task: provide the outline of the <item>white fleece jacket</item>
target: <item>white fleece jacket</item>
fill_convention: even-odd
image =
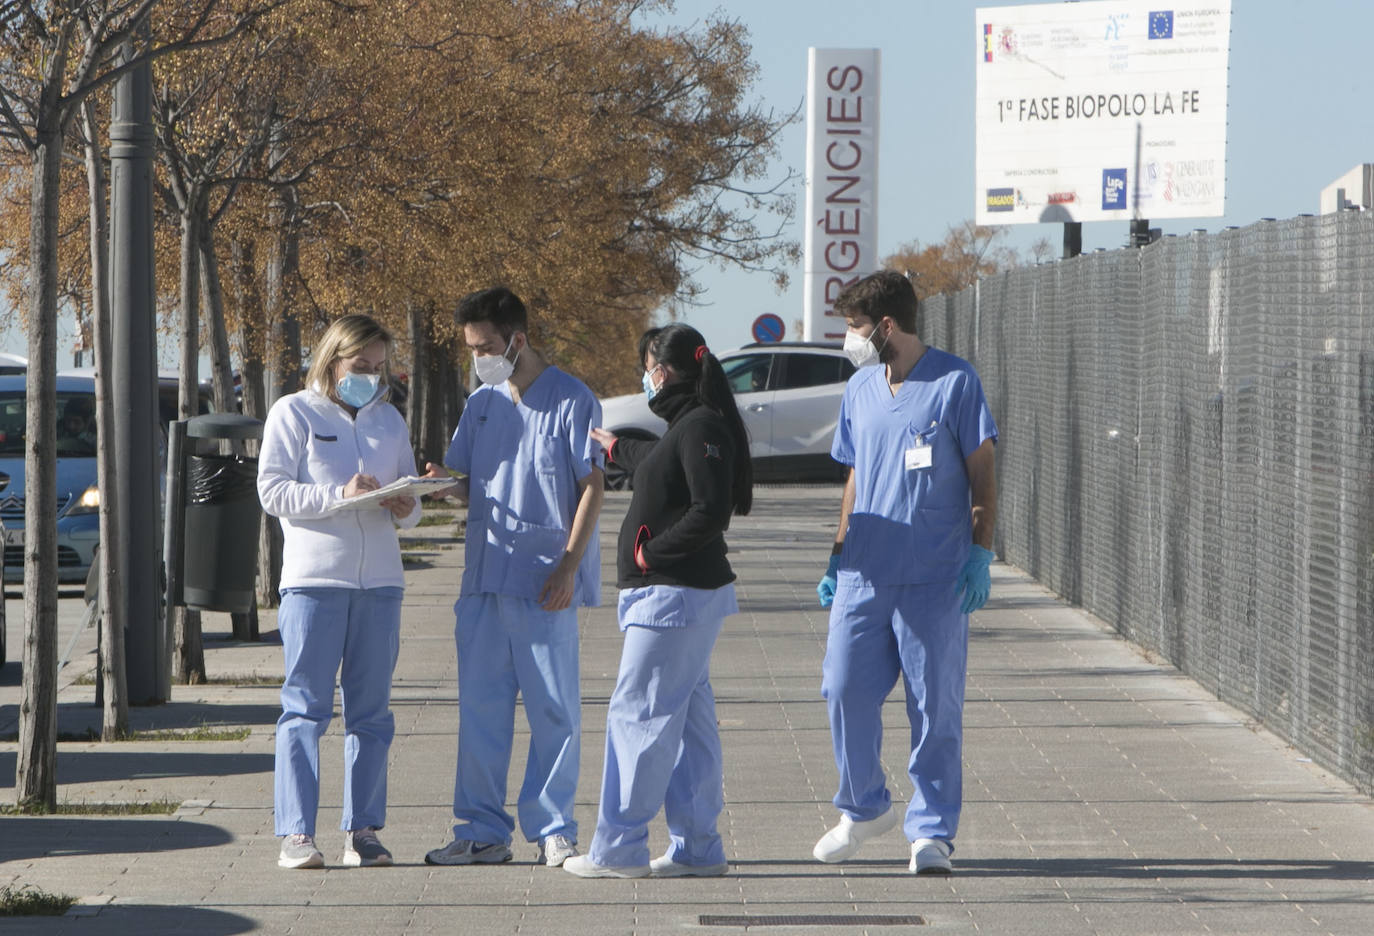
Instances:
[[[322,587],[367,588],[405,585],[396,529],[414,527],[420,519],[419,501],[407,517],[397,520],[388,509],[377,505],[328,513],[327,508],[342,500],[346,483],[357,473],[373,475],[381,485],[416,473],[406,425],[396,408],[379,398],[361,408],[353,419],[344,408],[312,388],[278,399],[268,414],[259,458],[257,487],[263,510],[281,519],[285,539],[281,587]]]

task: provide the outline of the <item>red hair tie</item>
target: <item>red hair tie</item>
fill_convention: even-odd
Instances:
[[[703,344],[697,347],[694,357],[697,362],[701,362],[703,358],[708,352],[707,346]]]

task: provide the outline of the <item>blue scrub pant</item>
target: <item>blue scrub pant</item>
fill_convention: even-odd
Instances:
[[[954,841],[962,803],[962,717],[967,663],[968,617],[959,611],[959,597],[954,581],[921,585],[877,586],[858,584],[841,577],[832,608],[823,670],[822,695],[826,698],[839,783],[834,805],[857,822],[874,819],[891,805],[881,759],[883,703],[900,676],[904,679],[911,751],[907,770],[915,790],[905,815],[904,830],[908,839],[933,838]]]
[[[580,701],[577,608],[548,613],[532,600],[489,593],[462,596],[455,605],[460,719],[454,801],[454,837],[482,843],[510,843],[515,823],[505,809],[507,779],[514,738],[514,717],[517,693],[521,696],[531,734],[523,782],[517,804],[520,827],[529,842],[557,833],[577,841],[574,802],[580,763]]]
[[[285,658],[285,676],[281,694],[283,712],[277,724],[274,781],[275,835],[299,833],[314,835],[319,801],[319,742],[332,719],[336,673],[339,677],[345,731],[342,830],[384,827],[385,821],[388,752],[394,733],[394,718],[389,708],[391,684],[399,648],[399,632],[403,590],[397,586],[369,589],[329,588],[283,588],[277,621]]]
[[[666,857],[685,865],[715,865],[727,860],[715,823],[723,807],[722,755],[709,672],[710,655],[724,619],[713,616],[676,627],[627,626],[617,684],[609,703],[605,760],[597,829],[588,853],[592,861],[602,866],[637,867],[649,864],[647,825],[663,808],[671,841]]]

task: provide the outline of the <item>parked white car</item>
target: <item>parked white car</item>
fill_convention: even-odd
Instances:
[[[834,481],[843,479],[843,469],[829,455],[845,384],[855,369],[839,344],[798,342],[753,344],[718,355],[749,435],[756,481]],[[658,439],[666,429],[666,424],[651,412],[643,392],[602,399],[603,426],[616,435],[641,439]],[[607,466],[607,488],[628,488],[630,479],[612,464]]]

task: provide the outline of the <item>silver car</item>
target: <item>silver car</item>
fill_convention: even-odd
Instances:
[[[718,355],[749,435],[756,480],[778,482],[843,480],[844,468],[830,458],[830,449],[845,384],[856,369],[838,344],[801,342],[756,343]],[[602,399],[604,427],[618,436],[652,440],[660,438],[667,425],[650,411],[643,392]],[[607,464],[607,488],[629,488],[631,479],[613,464]]]

